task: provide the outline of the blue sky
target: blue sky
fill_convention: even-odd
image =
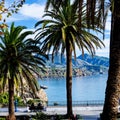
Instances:
[[[10,24],[12,23],[10,22],[15,22],[15,25],[23,25],[27,27],[29,29],[35,29],[34,26],[37,21],[41,20],[44,13],[44,11],[46,0],[26,0],[25,4],[23,6],[19,11],[18,14],[15,14],[11,16],[11,17],[7,19],[7,23]],[[105,48],[99,49],[96,50],[96,55],[102,56],[109,57],[109,50],[110,34],[110,28],[111,24],[110,26],[111,22],[110,24],[111,19],[110,19],[111,17],[109,16],[107,20],[105,31],[105,39],[103,41],[105,45]],[[6,5],[10,5],[11,1],[14,1],[12,0],[6,0]],[[77,55],[80,55],[81,53],[77,48]]]

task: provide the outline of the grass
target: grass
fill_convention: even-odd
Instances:
[[[5,118],[0,118],[0,120],[5,120]]]

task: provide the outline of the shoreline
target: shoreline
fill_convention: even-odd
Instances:
[[[79,75],[75,75],[71,76],[74,78],[75,77],[82,77],[86,76],[99,75],[97,74],[101,75],[106,74],[109,72],[107,71],[103,73],[102,74],[98,72],[94,73],[87,74]],[[54,75],[52,76],[41,76],[40,80],[41,79],[48,78],[66,78],[66,76]],[[39,78],[38,77],[38,79],[39,79]]]

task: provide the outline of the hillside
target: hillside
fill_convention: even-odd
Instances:
[[[109,67],[109,59],[105,57],[95,56],[93,56],[93,57],[87,54],[84,54],[84,56],[81,55],[76,58],[79,59],[80,59],[89,63],[93,65],[98,65],[102,66]]]
[[[72,59],[72,63],[73,67],[82,67],[91,65],[94,66],[98,66],[109,67],[109,59],[105,57],[95,56],[91,57],[93,56],[86,54],[84,54],[84,56],[81,55],[76,58],[76,61],[73,57]],[[58,65],[64,67],[62,66],[66,66],[66,57],[64,56],[60,57],[62,56],[59,54],[55,55],[52,63],[52,56],[50,53],[49,58],[49,60],[47,62],[47,66],[57,66]]]
[[[73,73],[73,75],[81,76],[86,75],[97,74],[101,72],[99,71],[103,71],[100,73],[104,73],[108,71],[109,63],[109,59],[105,57],[94,56],[94,57],[91,56],[87,54],[86,54],[83,56],[81,55],[76,58],[76,61],[73,57],[72,59]],[[62,58],[60,54],[56,54],[54,57],[54,59],[52,62],[52,56],[53,55],[49,54],[49,60],[46,61],[46,63],[48,70],[48,76],[52,77],[57,76],[65,76],[66,74],[66,58],[63,54]]]

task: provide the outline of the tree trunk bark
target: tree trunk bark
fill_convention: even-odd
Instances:
[[[66,68],[67,66],[66,80],[66,84],[67,98],[67,114],[68,118],[69,118],[73,117],[72,102],[72,51],[69,41],[66,43],[66,52],[67,60],[67,64]]]
[[[16,118],[14,112],[14,80],[12,79],[10,79],[8,80],[9,84],[9,115],[7,119],[8,120],[16,120]]]
[[[110,64],[108,76],[107,86],[106,88],[105,101],[102,115],[101,116],[101,120],[116,120],[117,118],[118,107],[119,103],[120,93],[120,1],[118,0],[114,0],[114,10],[112,14],[111,30],[110,47]]]

